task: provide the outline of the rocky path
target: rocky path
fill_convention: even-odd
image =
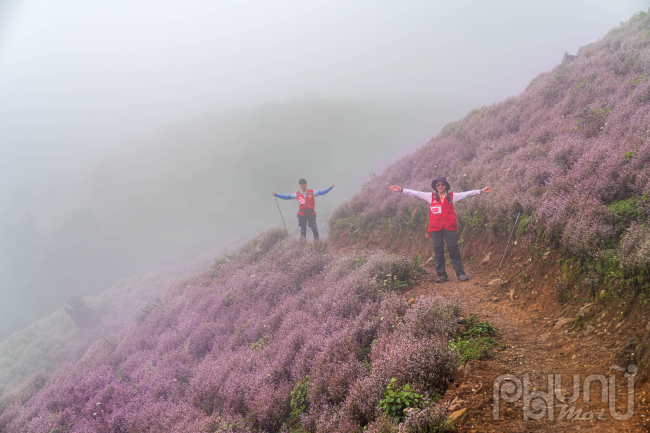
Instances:
[[[648,431],[650,424],[646,394],[639,383],[635,384],[633,415],[629,419],[615,419],[612,412],[620,418],[624,418],[628,408],[627,394],[633,382],[623,376],[624,372],[610,371],[610,366],[629,367],[631,354],[621,348],[621,335],[615,335],[619,328],[609,324],[596,325],[587,332],[574,326],[575,312],[563,311],[553,317],[544,315],[544,311],[552,310],[529,296],[516,294],[510,285],[501,284],[507,276],[507,271],[500,274],[476,264],[468,267],[469,282],[460,282],[455,280],[437,285],[433,283],[434,269],[427,267],[427,274],[403,294],[409,297],[439,295],[452,299],[459,299],[464,314],[477,314],[481,321],[488,320],[498,329],[501,347],[492,358],[470,362],[456,373],[456,379],[441,401],[450,405],[456,430],[462,432],[594,431],[621,432]],[[615,373],[615,405],[610,408],[610,395],[602,402],[600,379],[604,380],[608,390],[611,373]],[[591,375],[592,380],[589,402],[584,401],[584,380]],[[516,379],[502,382],[495,388],[495,381],[503,375],[513,375]],[[561,386],[554,396],[557,375],[561,375]],[[499,403],[498,420],[494,418],[495,401]],[[529,377],[530,385],[526,391],[525,374]],[[529,419],[524,421],[527,407]]]

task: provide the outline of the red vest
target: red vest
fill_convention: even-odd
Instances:
[[[429,222],[429,232],[435,231],[439,231],[443,229],[450,231],[457,231],[456,216],[453,204],[453,192],[448,194],[450,200],[445,200],[441,203],[434,192],[432,195],[432,201],[430,205]]]
[[[308,210],[307,214],[312,215],[310,214],[315,214],[314,207],[315,209],[315,203],[313,191],[312,189],[308,189],[303,195],[302,191],[296,191],[296,195],[299,205],[299,212],[298,214],[303,216],[305,215],[304,210]],[[309,212],[310,209],[313,212]]]

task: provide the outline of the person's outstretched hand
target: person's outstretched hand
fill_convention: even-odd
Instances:
[[[403,188],[400,187],[396,185],[391,185],[393,186],[389,186],[389,189],[394,192],[402,192]]]
[[[332,183],[331,185],[332,189],[334,187],[334,183]]]
[[[492,187],[486,187],[482,189],[482,192],[485,193],[490,193],[494,191],[494,188]]]
[[[274,191],[272,192],[273,196],[276,196],[276,193]]]

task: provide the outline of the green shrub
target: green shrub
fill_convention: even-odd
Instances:
[[[387,414],[394,422],[400,422],[404,419],[405,415],[404,411],[406,408],[415,407],[419,404],[423,397],[424,396],[411,390],[410,383],[398,388],[397,379],[393,377],[387,386],[384,398],[379,401],[378,410]]]
[[[614,201],[608,205],[608,209],[614,214],[617,224],[621,229],[628,225],[632,221],[638,219],[639,217],[637,210],[637,197],[631,197],[623,200]]]
[[[493,350],[498,344],[492,337],[497,334],[495,327],[487,321],[481,322],[476,314],[470,314],[459,322],[468,326],[468,330],[462,333],[460,337],[450,343],[450,347],[457,349],[461,356],[461,363],[463,364],[472,359],[479,359],[491,356]]]
[[[301,414],[305,413],[308,409],[309,405],[308,396],[308,389],[309,383],[308,378],[305,378],[296,384],[290,394],[291,398],[290,405],[291,411],[290,418],[293,420],[299,420]]]
[[[480,322],[477,315],[472,314],[461,320],[461,323],[468,325],[469,329],[460,336],[463,338],[471,338],[489,336],[494,336],[497,332],[493,325],[488,322],[490,321]]]
[[[460,339],[451,342],[449,346],[459,351],[461,358],[461,363],[464,364],[468,361],[474,359],[480,359],[492,356],[492,351],[498,344],[492,337],[480,337],[467,340]]]

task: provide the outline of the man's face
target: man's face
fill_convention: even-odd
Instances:
[[[298,185],[300,186],[302,192],[305,192],[307,189],[307,185],[306,183],[302,183]]]

